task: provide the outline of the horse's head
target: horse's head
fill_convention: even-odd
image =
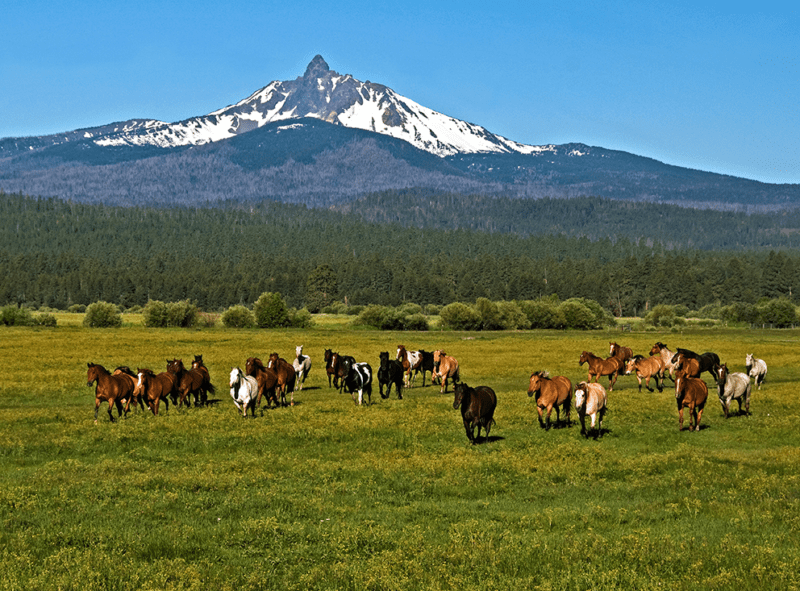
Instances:
[[[195,355],[191,365],[192,365],[192,368],[204,367],[203,358],[202,360],[202,355]]]
[[[576,385],[574,394],[575,408],[579,410],[585,408],[586,402],[588,395],[588,384],[585,382],[581,382]]]
[[[627,361],[625,368],[625,374],[628,375],[632,373],[635,369],[638,362],[641,358],[641,356],[635,356]]]
[[[145,390],[147,380],[155,376],[154,372],[147,368],[137,368],[136,377],[137,378],[135,387],[133,392],[134,396],[141,396],[145,394],[144,390]]]
[[[585,363],[590,359],[590,353],[586,351],[583,351],[580,357],[579,362],[579,366],[581,366]]]
[[[660,342],[658,342],[654,344],[649,353],[650,356],[657,355],[661,352],[662,348],[666,348],[667,347]]]
[[[399,360],[403,359],[406,355],[406,349],[404,345],[398,345],[396,356],[396,359]]]
[[[303,345],[299,345],[301,346],[296,346],[296,357],[301,359],[303,350]]]
[[[754,364],[754,358],[752,354],[746,354],[746,370],[749,375],[750,370]]]
[[[340,375],[347,376],[350,374],[355,362],[353,358],[350,356],[339,357],[336,353],[336,359],[340,359],[340,367],[341,371]]]
[[[323,358],[326,363],[330,362],[331,359],[333,355],[333,353],[331,349],[325,349],[324,352]]]
[[[531,374],[529,383],[528,396],[531,397],[537,392],[539,392],[541,388],[542,381],[547,378],[547,372],[543,371],[539,371]]]
[[[87,386],[90,387],[94,384],[95,381],[98,381],[101,375],[107,375],[108,373],[103,366],[91,363],[87,363],[88,368],[87,373]]]
[[[246,362],[246,367],[245,371],[247,375],[254,375],[257,368],[262,367],[263,369],[263,365],[260,359],[255,357],[249,357]]]
[[[615,342],[610,342],[609,356],[614,356],[616,352],[618,349],[618,344]]]
[[[273,370],[274,372],[277,368],[277,367],[279,356],[277,352],[272,352],[269,356],[267,367],[268,368]]]
[[[229,378],[229,387],[234,388],[238,385],[243,378],[242,370],[238,367],[232,367]]]
[[[383,371],[384,370],[388,369],[389,363],[389,353],[387,352],[381,352],[380,354],[379,352],[380,363],[380,367]]]
[[[458,409],[461,405],[464,400],[465,394],[467,397],[470,393],[471,389],[465,382],[455,384],[454,390],[454,397],[453,408]]]
[[[722,365],[715,364],[713,368],[715,379],[718,385],[724,386],[729,372],[726,364],[720,364]]]

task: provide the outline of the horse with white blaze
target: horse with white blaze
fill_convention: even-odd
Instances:
[[[581,434],[588,438],[589,434],[586,429],[585,424],[585,418],[588,414],[591,420],[591,430],[595,429],[597,423],[597,435],[602,435],[602,423],[604,415],[607,409],[607,393],[605,388],[600,384],[595,382],[591,383],[583,381],[577,384],[575,388],[574,397],[574,403],[580,419],[581,425]]]

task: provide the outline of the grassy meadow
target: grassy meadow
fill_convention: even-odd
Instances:
[[[0,589],[299,589],[791,589],[800,589],[800,411],[795,390],[800,331],[697,330],[680,333],[561,332],[465,333],[446,332],[400,333],[345,330],[343,320],[321,318],[311,330],[146,329],[129,319],[117,330],[89,329],[60,319],[56,329],[3,328],[0,340]],[[621,377],[610,396],[604,436],[597,440],[580,438],[580,425],[547,431],[539,429],[534,402],[526,395],[529,372],[543,368],[577,381],[587,376],[577,359],[584,348],[606,357],[612,339],[645,355],[654,342],[718,353],[733,371],[743,371],[747,352],[767,360],[770,373],[761,391],[753,391],[750,416],[724,417],[712,387],[700,432],[679,432],[673,390],[639,393],[634,376]],[[459,360],[464,382],[493,387],[499,396],[491,442],[470,446],[449,395],[427,385],[381,401],[376,386],[371,407],[356,407],[349,396],[328,388],[321,352],[329,347],[377,366],[379,351],[395,351],[398,344],[430,350],[440,347]],[[209,407],[177,410],[155,417],[140,411],[112,425],[103,406],[94,425],[94,388],[86,387],[86,362],[164,370],[167,358],[191,359],[202,353],[218,391]],[[264,358],[274,350],[290,360],[301,343],[314,362],[311,374],[294,407],[268,410],[247,421],[238,416],[227,390],[228,370],[254,355]]]

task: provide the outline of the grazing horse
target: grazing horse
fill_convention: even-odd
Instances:
[[[302,391],[304,382],[312,366],[311,357],[302,354],[303,346],[296,346],[296,357],[293,363],[293,367],[296,373],[295,390],[299,390]]]
[[[619,358],[623,363],[623,368],[628,360],[633,357],[633,352],[631,348],[618,345],[616,342],[610,342],[610,351],[609,356]]]
[[[666,345],[660,342],[656,342],[649,352],[649,356],[660,356],[663,362],[666,373],[666,377],[669,377],[674,383],[674,375],[676,368],[676,363],[671,362],[675,353],[669,350]]]
[[[207,398],[204,387],[205,377],[203,373],[195,368],[187,371],[181,359],[174,359],[167,365],[167,370],[175,376],[177,383],[177,387],[179,394],[179,400],[178,405],[183,405],[190,406],[189,394],[193,395],[195,408],[205,402]]]
[[[413,386],[412,375],[412,371],[414,371],[413,377],[415,378],[420,366],[422,362],[422,357],[419,351],[407,351],[405,345],[399,345],[397,350],[396,359],[401,363],[405,373],[405,380],[404,378],[405,387],[409,388]],[[423,374],[423,381],[424,379],[424,372]]]
[[[597,436],[602,435],[602,422],[607,409],[607,393],[604,387],[600,383],[581,382],[576,385],[574,398],[576,411],[577,411],[581,422],[581,434],[588,438],[590,433],[586,431],[585,422],[585,418],[588,414],[591,420],[590,429],[594,430],[597,421]]]
[[[678,348],[673,356],[672,361],[674,363],[678,363],[680,358],[697,360],[698,372],[696,376],[692,375],[689,377],[699,377],[703,372],[707,372],[714,376],[714,366],[720,364],[720,358],[716,353],[710,352],[706,352],[701,355],[687,349]]]
[[[461,408],[462,418],[467,437],[474,445],[480,437],[481,427],[485,428],[487,443],[491,426],[495,422],[493,417],[497,402],[497,398],[493,389],[487,386],[480,386],[473,389],[463,382],[454,385],[454,396],[453,409]],[[478,431],[476,437],[474,433],[476,425]]]
[[[247,418],[247,411],[249,407],[252,411],[252,416],[255,417],[255,409],[259,391],[259,385],[256,379],[252,376],[246,376],[239,367],[234,367],[231,371],[229,381],[230,393],[236,407],[241,413],[243,418]]]
[[[629,375],[635,372],[638,383],[639,392],[641,392],[642,386],[642,378],[644,378],[646,387],[650,392],[654,391],[649,385],[651,377],[655,376],[655,382],[659,392],[663,392],[664,372],[664,363],[661,357],[654,356],[646,358],[641,355],[637,355],[627,361],[625,375]]]
[[[176,389],[177,383],[174,375],[169,372],[163,372],[157,375],[152,370],[145,368],[137,368],[137,382],[134,391],[135,396],[144,398],[153,415],[158,415],[160,402],[163,400],[165,404],[167,413],[169,408],[169,398]]]
[[[345,373],[342,382],[345,389],[350,393],[355,404],[362,405],[364,393],[368,399],[367,405],[371,405],[372,379],[372,367],[366,362],[356,363],[354,358],[349,356],[342,357],[342,363]],[[358,391],[358,398],[353,394]]]
[[[756,358],[751,354],[746,354],[746,370],[749,377],[753,377],[756,384],[759,390],[761,389],[761,385],[764,381],[767,373],[767,364],[762,359]]]
[[[546,371],[539,371],[531,374],[529,383],[528,396],[532,397],[535,393],[540,427],[546,429],[550,429],[550,421],[551,411],[555,407],[557,414],[556,426],[560,423],[560,409],[564,410],[566,423],[569,427],[570,421],[570,410],[572,390],[572,382],[564,376],[556,376],[551,379]],[[546,410],[546,424],[543,420],[543,414]]]
[[[209,371],[203,362],[202,355],[196,355],[191,365],[191,371],[196,371],[203,375],[203,383],[201,389],[201,402],[206,405],[209,392],[213,394],[216,392],[215,387],[211,384]]]
[[[331,349],[325,349],[323,358],[325,362],[326,366],[326,372],[328,379],[329,383],[329,387],[334,387],[338,388],[338,379],[336,375],[336,369],[333,364],[336,355],[338,354],[333,353]]]
[[[119,416],[123,416],[123,401],[133,396],[134,385],[129,376],[119,375],[111,375],[102,365],[87,363],[88,368],[87,375],[87,386],[90,387],[96,382],[94,421],[96,425],[100,401],[108,401],[108,414],[111,422],[115,421],[111,411],[115,405]]]
[[[751,387],[750,377],[746,374],[740,372],[728,373],[727,364],[714,366],[715,379],[717,384],[717,393],[726,418],[729,418],[729,409],[731,401],[734,399],[738,402],[740,415],[742,411],[742,402],[745,401],[745,414],[749,414]]]
[[[296,380],[296,374],[293,366],[284,359],[279,357],[278,352],[273,352],[269,357],[267,367],[275,372],[278,377],[278,392],[280,396],[282,406],[286,406],[286,402],[285,397],[287,389],[291,392],[291,406],[294,406],[293,396]]]
[[[266,394],[266,407],[270,408],[270,401],[274,402],[276,408],[278,405],[278,399],[276,393],[278,378],[277,374],[263,365],[261,359],[255,357],[247,358],[245,369],[246,375],[254,377],[258,385],[258,396],[256,406],[260,406],[262,397]]]
[[[699,431],[700,429],[699,425],[708,395],[708,388],[704,381],[698,378],[690,377],[684,368],[677,368],[675,374],[676,400],[679,416],[679,431],[683,431],[683,409],[688,408],[690,412],[690,430],[692,430],[692,420],[694,424],[694,430]]]
[[[624,365],[620,359],[616,357],[610,357],[606,359],[601,358],[588,351],[583,351],[579,360],[579,367],[586,363],[588,364],[588,376],[587,381],[591,382],[593,376],[597,383],[600,376],[609,376],[609,391],[613,391],[613,387],[619,374],[623,369]]]
[[[404,372],[403,365],[396,359],[389,359],[389,352],[382,352],[379,354],[380,362],[378,373],[379,392],[382,399],[389,398],[392,386],[394,383],[399,400],[402,399],[402,394],[404,379]],[[383,390],[385,384],[387,387],[385,396]]]
[[[452,378],[454,385],[460,380],[459,369],[459,365],[457,360],[451,356],[447,356],[443,350],[437,350],[433,352],[434,364],[434,369],[432,373],[432,380],[438,377],[442,380],[442,385],[440,389],[440,393],[446,393],[447,387],[448,379]]]

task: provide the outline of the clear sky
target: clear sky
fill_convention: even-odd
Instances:
[[[727,2],[551,1],[342,0],[327,3],[304,0],[225,3],[213,0],[167,1],[2,0],[0,14],[0,137],[49,134],[134,118],[153,118],[171,122],[206,113],[236,102],[272,81],[300,77],[313,56],[320,53],[334,71],[387,85],[400,94],[439,112],[483,126],[495,133],[526,144],[578,142],[648,156],[667,163],[770,182],[800,183],[800,10],[797,2]]]

